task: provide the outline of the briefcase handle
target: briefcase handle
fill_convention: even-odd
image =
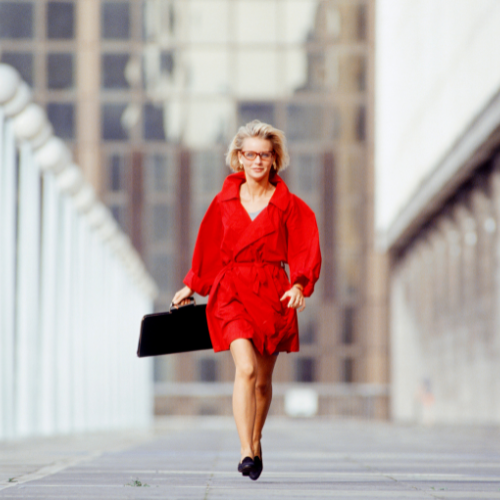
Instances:
[[[188,299],[190,302],[191,303],[180,306],[177,306],[172,303],[174,302],[171,302],[169,312],[172,312],[173,310],[177,310],[181,308],[196,305],[196,303],[195,298],[191,296],[192,297],[188,297]]]

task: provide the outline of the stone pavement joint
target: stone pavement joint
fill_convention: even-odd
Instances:
[[[96,437],[70,437],[9,445],[19,469],[23,457],[34,457],[15,483],[1,483],[0,499],[117,499],[208,500],[327,499],[461,499],[500,499],[500,429],[488,427],[411,427],[382,422],[347,421],[326,419],[294,420],[272,417],[266,426],[263,439],[264,472],[256,483],[238,474],[236,468],[239,457],[239,444],[234,422],[226,417],[201,417],[197,418],[163,418],[157,422],[154,433],[125,433]],[[0,478],[6,478],[9,452],[2,447],[0,454]],[[36,462],[42,465],[33,470]],[[61,453],[64,458],[54,460]]]
[[[22,475],[18,478],[13,477],[8,479],[7,483],[4,482],[0,483],[0,490],[10,488],[8,487],[13,487],[18,484],[22,484],[31,481],[44,478],[44,477],[55,474],[67,468],[75,465],[81,462],[95,459],[103,453],[100,452],[93,452],[84,457],[67,459],[65,460],[59,461],[53,464],[42,468],[34,472]]]

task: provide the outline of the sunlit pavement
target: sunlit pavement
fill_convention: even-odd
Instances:
[[[363,499],[367,498],[404,499],[454,498],[459,499],[500,499],[500,429],[483,427],[425,427],[399,426],[383,422],[367,422],[317,419],[309,420],[272,419],[267,424],[263,441],[264,472],[256,483],[236,472],[239,445],[233,421],[227,418],[175,419],[159,420],[154,433],[130,433],[84,436],[9,443],[0,446],[0,498],[22,498],[137,499],[160,498],[165,500],[188,499],[206,500],[219,499]]]

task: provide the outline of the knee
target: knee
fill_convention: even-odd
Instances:
[[[272,384],[270,380],[258,380],[256,383],[256,391],[257,395],[264,397],[268,396],[271,393],[272,389]]]
[[[256,378],[256,370],[255,366],[251,363],[242,363],[237,367],[236,372],[237,376],[240,378],[250,382],[254,382]]]

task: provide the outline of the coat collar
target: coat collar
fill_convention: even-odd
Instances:
[[[226,201],[240,198],[239,192],[241,184],[246,180],[244,172],[240,171],[230,175],[225,179],[220,196],[221,201]],[[285,183],[281,177],[276,174],[270,181],[277,187],[271,198],[269,203],[273,204],[283,211],[287,209],[290,199],[290,193]]]

